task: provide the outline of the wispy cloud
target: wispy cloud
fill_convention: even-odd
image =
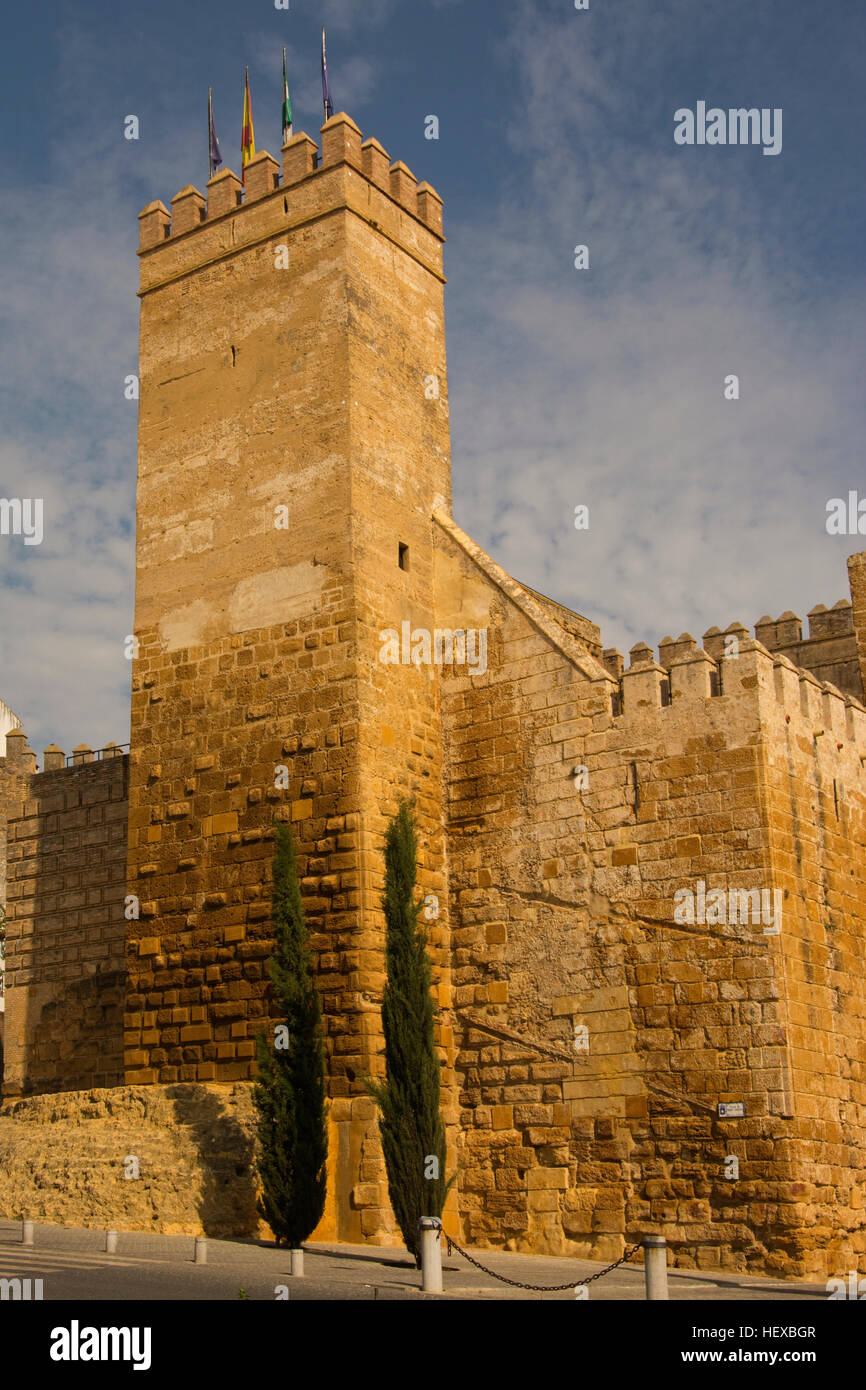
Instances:
[[[134,535],[137,405],[124,397],[124,379],[137,371],[136,187],[158,189],[166,200],[181,186],[178,170],[194,145],[193,134],[179,121],[173,155],[161,155],[146,126],[139,142],[124,141],[122,117],[130,108],[121,102],[112,121],[97,121],[85,132],[91,148],[85,182],[80,162],[70,163],[64,138],[46,152],[45,176],[22,196],[9,188],[0,191],[4,212],[4,293],[0,319],[0,390],[4,423],[0,446],[0,496],[44,499],[44,538],[40,546],[25,546],[21,537],[0,536],[0,589],[3,595],[0,665],[3,698],[17,712],[37,751],[54,739],[69,749],[82,740],[95,747],[128,740],[130,667],[122,643],[133,622]],[[64,31],[57,90],[73,99],[68,67],[88,69],[86,38],[73,26]]]
[[[827,229],[806,195],[793,129],[780,159],[763,159],[757,150],[726,150],[718,160],[672,146],[673,110],[704,94],[686,80],[717,35],[708,8],[677,0],[652,13],[628,0],[614,14],[520,0],[498,11],[485,54],[505,95],[492,139],[510,158],[492,199],[468,197],[459,220],[446,200],[446,311],[457,519],[513,573],[601,623],[605,642],[623,647],[662,635],[834,601],[845,593],[844,557],[864,540],[825,535],[825,500],[864,483],[856,441],[864,426],[857,369],[862,354],[863,280],[827,276]],[[0,536],[0,695],[21,717],[34,746],[127,739],[130,671],[122,649],[133,620],[136,405],[123,397],[123,380],[137,365],[136,214],[145,201],[205,180],[203,123],[191,120],[184,56],[164,49],[162,28],[146,26],[135,54],[142,74],[133,81],[103,35],[95,60],[91,33],[72,20],[63,30],[56,94],[89,158],[71,161],[65,128],[45,156],[45,174],[25,190],[2,186],[4,291],[0,312],[0,496],[44,497],[46,538],[40,547]],[[397,0],[336,0],[320,7],[335,38],[335,100],[354,115],[387,87],[387,66],[364,36],[398,14]],[[293,41],[288,52],[297,126],[315,134],[322,102],[317,59]],[[718,97],[776,105],[749,68],[762,61],[759,39],[740,24],[729,85]],[[264,25],[244,37],[244,62],[277,80],[282,46]],[[253,88],[258,144],[278,153],[278,101],[264,106]],[[822,255],[780,262],[777,243],[782,222]],[[447,161],[448,122],[443,120],[444,185],[487,145],[464,145]],[[121,116],[130,109],[142,117],[142,140],[123,141]],[[234,163],[222,94],[216,111],[227,163]],[[740,375],[741,399],[725,402],[721,382],[730,371]],[[96,109],[81,74],[105,71]],[[797,76],[809,57],[788,47],[785,72]],[[590,532],[574,531],[574,506],[590,506]],[[571,267],[578,242],[590,246],[590,271]],[[826,133],[828,161],[841,135],[836,127]],[[839,54],[839,72],[850,69],[853,49]]]
[[[812,302],[808,267],[800,284],[774,274],[773,244],[748,184],[672,145],[672,114],[678,102],[664,87],[648,109],[646,85],[633,92],[623,78],[632,71],[658,73],[664,38],[645,25],[622,32],[623,47],[574,40],[574,16],[544,19],[526,2],[498,47],[498,60],[513,71],[518,88],[505,133],[517,162],[501,206],[470,226],[449,226],[449,271],[450,387],[455,454],[455,508],[468,528],[514,573],[602,624],[605,643],[625,646],[687,629],[698,636],[709,626],[834,600],[846,593],[844,556],[859,545],[827,537],[823,527],[829,486],[855,485],[852,443],[862,428],[862,413],[851,357],[864,307],[863,285],[846,287],[846,298]],[[725,401],[722,386],[729,372],[740,376],[740,401]],[[574,506],[590,506],[590,531],[574,531]],[[589,245],[590,271],[573,270],[575,245]],[[648,110],[661,135],[644,139]],[[724,154],[749,160],[760,153],[746,148]]]

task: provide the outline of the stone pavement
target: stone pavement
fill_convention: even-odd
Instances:
[[[543,1293],[510,1287],[475,1269],[457,1252],[444,1259],[444,1295],[423,1295],[420,1290],[420,1275],[403,1248],[315,1244],[306,1245],[304,1278],[291,1278],[289,1251],[253,1241],[208,1239],[206,1266],[193,1264],[194,1238],[120,1231],[116,1255],[105,1255],[103,1231],[36,1225],[33,1247],[21,1245],[21,1223],[0,1219],[0,1279],[42,1279],[44,1300],[238,1300],[242,1288],[250,1300],[275,1300],[278,1286],[286,1286],[291,1300],[426,1300],[438,1297],[479,1300],[522,1299],[575,1299],[573,1290]],[[671,1269],[669,1277],[670,1300],[727,1301],[827,1301],[824,1282],[810,1284],[723,1273]],[[584,1278],[605,1266],[588,1261],[475,1250],[471,1254],[500,1275],[526,1283],[551,1285]],[[640,1256],[590,1285],[589,1301],[644,1300],[644,1278]]]

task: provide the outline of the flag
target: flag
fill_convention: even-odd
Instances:
[[[282,116],[283,146],[287,143],[292,136],[292,129],[293,125],[291,104],[286,71],[286,48],[283,46],[283,87]]]
[[[212,178],[217,167],[223,163],[213,120],[212,103],[212,89],[209,87],[208,121],[209,125],[209,147],[210,177]]]
[[[254,131],[251,110],[251,101],[248,74],[248,68],[246,68],[242,133],[242,183],[245,183],[245,167],[255,153]]]
[[[322,52],[321,56],[323,99],[325,115],[325,122],[333,115],[333,105],[328,75],[327,71],[325,41],[325,30],[323,26],[322,33]]]

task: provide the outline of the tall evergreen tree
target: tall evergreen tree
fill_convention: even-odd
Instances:
[[[450,1184],[445,1179],[446,1146],[444,1125],[439,1111],[440,1067],[434,1044],[434,1008],[431,993],[431,971],[425,931],[421,921],[421,903],[414,901],[417,866],[417,841],[412,804],[403,800],[386,830],[384,911],[386,920],[386,978],[382,1008],[386,1069],[384,1084],[367,1079],[366,1086],[380,1108],[380,1128],[391,1203],[405,1243],[420,1265],[419,1217],[441,1215]]]
[[[327,1141],[324,1060],[319,993],[311,974],[306,921],[298,881],[294,843],[288,826],[278,822],[275,826],[272,910],[276,947],[268,966],[283,1023],[276,1025],[275,1036],[257,1035],[258,1078],[253,1093],[258,1115],[259,1154],[257,1161],[263,1192],[257,1207],[279,1241],[297,1249],[310,1235],[322,1217],[325,1205]]]

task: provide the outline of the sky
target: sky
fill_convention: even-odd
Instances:
[[[848,598],[845,557],[866,547],[866,536],[827,534],[827,501],[866,488],[864,463],[864,163],[866,12],[850,0],[725,0],[593,0],[580,12],[571,0],[292,0],[285,11],[264,0],[151,0],[147,7],[83,0],[79,4],[5,7],[0,65],[0,239],[0,498],[43,498],[43,542],[0,534],[0,698],[17,713],[34,749],[128,741],[130,668],[125,641],[133,626],[137,403],[124,399],[124,378],[137,370],[137,214],[146,203],[207,182],[206,102],[210,84],[225,164],[238,169],[244,66],[249,65],[257,146],[279,157],[281,51],[287,45],[295,125],[317,138],[322,119],[318,37],[325,23],[334,103],[444,197],[447,344],[455,519],[514,576],[600,624],[604,646],[620,647],[782,613]],[[698,106],[782,110],[782,151],[769,157],[759,145],[677,145],[674,113]],[[139,116],[140,139],[123,138],[126,115]],[[575,507],[588,507],[589,529],[575,530]],[[725,379],[739,377],[739,399],[725,399]],[[425,139],[429,114],[439,117],[439,140]],[[588,269],[575,269],[576,246],[588,247]]]

